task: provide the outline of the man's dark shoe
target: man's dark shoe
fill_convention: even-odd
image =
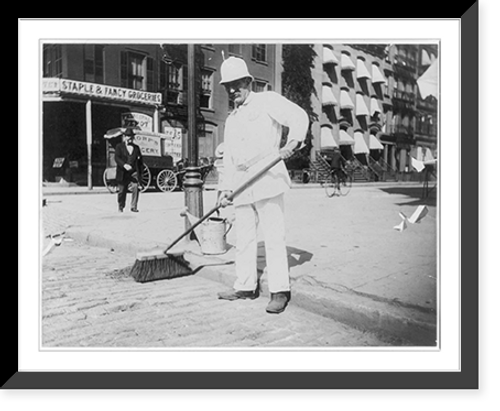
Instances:
[[[218,293],[218,298],[220,299],[227,300],[248,299],[255,299],[258,297],[258,293],[259,292],[255,291],[229,290],[231,291],[227,291]]]
[[[277,314],[284,311],[290,299],[290,292],[278,292],[276,293],[271,293],[271,300],[265,310],[269,313]]]
[[[135,208],[132,208],[131,211],[134,212],[139,212],[139,210]]]
[[[123,208],[121,207],[119,207],[118,210],[118,212],[123,212]]]

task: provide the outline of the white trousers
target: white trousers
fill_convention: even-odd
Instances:
[[[236,249],[235,262],[237,278],[234,285],[235,290],[254,291],[258,285],[257,267],[257,228],[261,227],[264,238],[269,291],[273,293],[290,290],[289,271],[287,256],[285,237],[284,194],[275,197],[259,201],[252,204],[239,205],[235,207]]]

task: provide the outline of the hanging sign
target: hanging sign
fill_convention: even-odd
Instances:
[[[153,117],[142,113],[130,112],[126,113],[122,113],[122,127],[127,127],[125,126],[131,122],[136,123],[138,128],[145,131],[153,131]]]
[[[160,137],[137,134],[135,136],[134,142],[140,147],[142,155],[147,156],[152,156],[161,157],[161,139]]]
[[[174,163],[182,159],[182,130],[179,128],[168,127],[164,129],[163,136],[163,155],[169,155],[173,157]]]

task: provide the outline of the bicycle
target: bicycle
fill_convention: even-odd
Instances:
[[[345,196],[350,192],[352,185],[353,178],[352,175],[344,170],[338,172],[332,172],[329,180],[322,181],[322,185],[325,190],[327,196],[332,197],[336,195],[340,195]]]

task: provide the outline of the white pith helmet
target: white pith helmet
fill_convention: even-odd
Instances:
[[[253,81],[253,77],[248,71],[247,65],[243,59],[231,56],[223,61],[221,68],[221,79],[220,84],[228,83],[233,81],[247,77],[251,78]]]

